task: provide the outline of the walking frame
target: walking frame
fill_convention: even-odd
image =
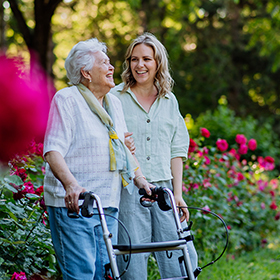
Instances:
[[[182,250],[182,257],[178,258],[182,277],[163,279],[162,280],[180,279],[185,280],[195,280],[198,275],[201,271],[199,267],[193,270],[187,246],[187,242],[191,240],[190,236],[184,237],[184,231],[189,230],[189,229],[183,230],[180,220],[175,201],[172,191],[167,188],[157,188],[157,196],[154,197],[162,198],[158,202],[160,208],[165,211],[169,209],[172,209],[174,216],[178,236],[178,240],[175,240],[163,242],[157,242],[127,245],[113,245],[111,240],[112,236],[108,229],[101,201],[98,195],[97,195],[92,192],[88,192],[80,194],[80,199],[85,199],[81,207],[81,214],[85,217],[93,217],[93,205],[96,204],[103,232],[103,236],[106,246],[109,258],[112,275],[104,279],[111,279],[116,280],[121,278],[117,265],[116,256],[121,255],[126,255],[150,252],[163,251],[178,250]],[[75,213],[68,212],[68,217],[75,218],[80,217]],[[144,189],[140,189],[140,195],[145,193]]]

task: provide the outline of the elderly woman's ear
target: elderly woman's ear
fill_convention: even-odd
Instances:
[[[91,81],[91,77],[89,71],[85,71],[82,67],[81,70],[82,77],[90,81]]]

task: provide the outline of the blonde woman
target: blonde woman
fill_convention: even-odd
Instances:
[[[122,77],[123,82],[111,90],[121,101],[128,129],[132,134],[136,148],[136,155],[143,173],[148,182],[157,186],[168,187],[173,191],[177,206],[187,206],[182,196],[182,181],[183,161],[187,158],[189,143],[189,135],[183,119],[179,111],[177,100],[171,91],[173,80],[169,72],[169,66],[165,47],[159,42],[155,36],[149,33],[145,33],[133,41],[127,49]],[[119,217],[129,231],[133,244],[157,241],[176,240],[178,237],[172,211],[162,212],[155,203],[149,208],[142,207],[139,201],[140,196],[136,190],[132,197],[123,189],[121,196],[120,213]],[[167,257],[166,252],[157,252],[155,255],[162,278],[181,276],[178,259],[180,252],[174,251],[171,258]],[[147,262],[149,254],[133,254],[127,273],[121,279],[128,280],[147,279]],[[197,268],[197,255],[193,243],[189,241],[188,246],[193,268]],[[189,213],[186,207],[182,211],[181,222],[189,219]],[[119,230],[119,243],[125,243],[124,236]],[[120,270],[127,265],[120,260]]]

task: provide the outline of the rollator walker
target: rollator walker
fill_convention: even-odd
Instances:
[[[143,198],[147,197],[151,199],[156,199],[161,210],[166,211],[172,209],[174,216],[178,236],[177,240],[162,242],[156,242],[139,244],[119,245],[113,245],[111,240],[112,236],[108,229],[101,201],[98,195],[91,192],[82,193],[78,199],[85,199],[81,207],[81,214],[85,217],[93,217],[93,206],[95,202],[96,204],[103,232],[103,236],[106,246],[110,262],[105,269],[106,269],[105,279],[112,279],[116,280],[121,278],[116,259],[116,256],[121,255],[128,255],[142,253],[161,251],[180,250],[182,251],[182,256],[178,259],[182,277],[160,279],[162,280],[171,280],[175,279],[190,280],[195,280],[198,275],[201,271],[199,267],[194,270],[192,267],[187,246],[187,242],[193,240],[191,235],[184,237],[184,231],[189,231],[190,227],[183,229],[180,220],[175,201],[172,191],[167,188],[158,187],[152,190],[152,196],[147,195],[144,189],[139,189],[139,194],[143,195],[140,201],[142,205],[147,207],[146,202]],[[68,216],[74,218],[80,217],[75,213],[68,213]]]

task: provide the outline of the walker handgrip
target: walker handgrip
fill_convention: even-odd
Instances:
[[[93,206],[94,198],[91,194],[91,192],[83,192],[85,193],[80,193],[79,198],[79,200],[84,200],[83,204],[80,207],[82,216],[87,217],[92,217],[93,215]],[[68,217],[73,218],[79,218],[79,214],[68,209],[67,213]]]
[[[162,187],[156,187],[151,189],[152,193],[152,195],[151,196],[147,195],[146,190],[142,188],[140,189],[139,190],[139,194],[142,195],[144,195],[140,198],[140,202],[143,206],[147,207],[149,207],[143,204],[144,203],[143,198],[149,198],[158,202],[158,204],[159,208],[163,211],[167,211],[171,209],[172,209],[168,194]],[[150,204],[149,206],[151,206]]]

